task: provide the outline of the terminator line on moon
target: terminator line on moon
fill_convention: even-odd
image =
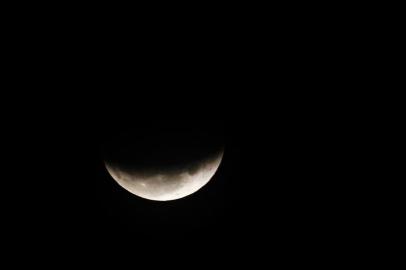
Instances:
[[[203,160],[199,162],[197,170],[192,171],[185,169],[172,172],[163,172],[146,174],[142,172],[138,172],[130,171],[115,164],[114,165],[106,161],[105,160],[105,165],[109,173],[118,184],[128,191],[140,197],[151,200],[160,201],[166,201],[179,199],[196,192],[209,182],[216,172],[221,162],[225,150],[220,150],[214,157]]]

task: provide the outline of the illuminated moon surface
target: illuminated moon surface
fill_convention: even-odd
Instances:
[[[170,171],[144,172],[131,170],[123,167],[118,164],[113,164],[106,161],[105,164],[109,173],[118,184],[128,191],[140,197],[151,200],[160,201],[166,201],[179,199],[194,193],[207,184],[217,171],[222,159],[224,151],[220,150],[215,156],[201,160],[198,164],[194,164],[193,170],[186,168]]]

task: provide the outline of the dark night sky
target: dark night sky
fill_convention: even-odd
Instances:
[[[258,241],[277,250],[288,249],[292,244],[301,249],[335,220],[327,216],[331,208],[319,202],[334,192],[320,180],[327,172],[318,169],[323,154],[315,150],[315,140],[321,140],[326,129],[320,132],[313,116],[317,114],[311,105],[312,96],[303,92],[294,92],[309,79],[302,73],[296,76],[286,57],[275,57],[269,68],[255,60],[258,55],[235,57],[238,51],[226,46],[217,54],[208,53],[182,60],[172,54],[152,50],[155,55],[142,60],[114,61],[115,57],[100,58],[89,46],[89,53],[63,55],[37,67],[27,65],[28,76],[16,79],[15,89],[31,87],[38,90],[11,99],[18,101],[13,109],[19,112],[6,120],[4,154],[7,158],[8,181],[3,180],[3,196],[5,200],[6,230],[16,235],[15,243],[35,248],[40,242],[56,249],[73,243],[77,249],[123,250],[127,252],[156,252],[153,247],[160,246],[160,252],[191,251],[202,249],[205,244],[212,246],[212,257],[226,250],[241,252]],[[221,137],[225,143],[224,159],[215,177],[198,192],[184,199],[164,203],[144,200],[129,193],[117,185],[105,170],[101,150],[103,143],[114,134],[127,130],[143,133],[147,131],[166,132],[184,130],[203,130]],[[30,62],[40,61],[35,56],[29,55],[23,58],[33,57]],[[62,62],[66,63],[63,68],[57,68]],[[126,59],[121,54],[115,58]]]
[[[25,233],[36,240],[39,235],[52,242],[59,238],[68,241],[88,239],[91,244],[112,241],[122,241],[140,248],[141,244],[153,245],[154,241],[180,244],[207,242],[227,246],[236,241],[270,237],[277,241],[292,237],[305,228],[312,210],[306,207],[312,199],[304,193],[309,190],[301,167],[292,167],[296,159],[301,159],[303,154],[297,152],[297,130],[291,128],[292,122],[285,122],[292,110],[274,100],[275,96],[256,93],[246,85],[232,83],[228,88],[220,87],[214,80],[210,90],[205,86],[192,91],[191,84],[182,88],[187,94],[177,90],[177,86],[171,83],[161,83],[161,89],[165,88],[164,95],[135,83],[128,84],[126,91],[120,91],[119,86],[109,85],[100,91],[100,86],[94,87],[95,92],[88,96],[83,94],[84,89],[66,92],[67,96],[59,101],[47,102],[44,113],[24,116],[30,123],[22,128],[27,132],[16,135],[23,142],[16,147],[23,155],[16,156],[13,188],[9,192],[17,204],[11,215],[18,215],[18,227],[30,224]],[[148,130],[164,131],[182,129],[207,129],[211,132],[217,132],[225,140],[225,152],[224,159],[214,179],[198,192],[184,199],[165,203],[148,201],[137,197],[124,190],[115,183],[104,168],[101,147],[105,139],[116,132],[128,129],[144,132]],[[18,167],[25,163],[23,172]]]

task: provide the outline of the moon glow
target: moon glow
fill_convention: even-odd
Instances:
[[[220,165],[223,157],[224,151],[223,147],[218,145],[214,146],[213,142],[208,142],[207,138],[200,140],[197,136],[186,139],[180,136],[175,136],[169,137],[165,136],[165,140],[161,137],[157,138],[150,138],[146,141],[129,143],[127,139],[119,140],[119,146],[113,145],[110,158],[105,159],[104,163],[108,172],[115,181],[122,187],[131,193],[145,199],[160,201],[166,201],[179,199],[194,193],[206,185],[215,174]]]
[[[125,171],[116,166],[114,167],[106,163],[106,167],[109,173],[118,184],[128,191],[140,197],[151,200],[164,201],[180,199],[197,191],[209,182],[217,170],[222,160],[223,152],[221,152],[213,159],[205,161],[201,163],[197,172],[191,173],[187,171],[183,171],[175,173],[160,173],[149,175],[144,175],[141,173]]]

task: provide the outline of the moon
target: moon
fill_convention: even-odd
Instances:
[[[142,130],[140,131],[132,131],[114,136],[106,143],[104,151],[104,164],[111,177],[123,188],[133,194],[145,199],[159,201],[167,201],[179,199],[195,193],[209,182],[213,177],[221,164],[224,153],[224,144],[217,136],[207,132],[197,131],[170,131]]]
[[[194,193],[206,185],[215,174],[221,162],[224,151],[220,151],[215,157],[200,162],[196,171],[192,172],[186,169],[177,172],[155,173],[131,172],[116,165],[105,163],[107,169],[109,173],[118,184],[125,189],[133,194],[146,199],[158,201],[166,201],[179,199],[185,197]]]

